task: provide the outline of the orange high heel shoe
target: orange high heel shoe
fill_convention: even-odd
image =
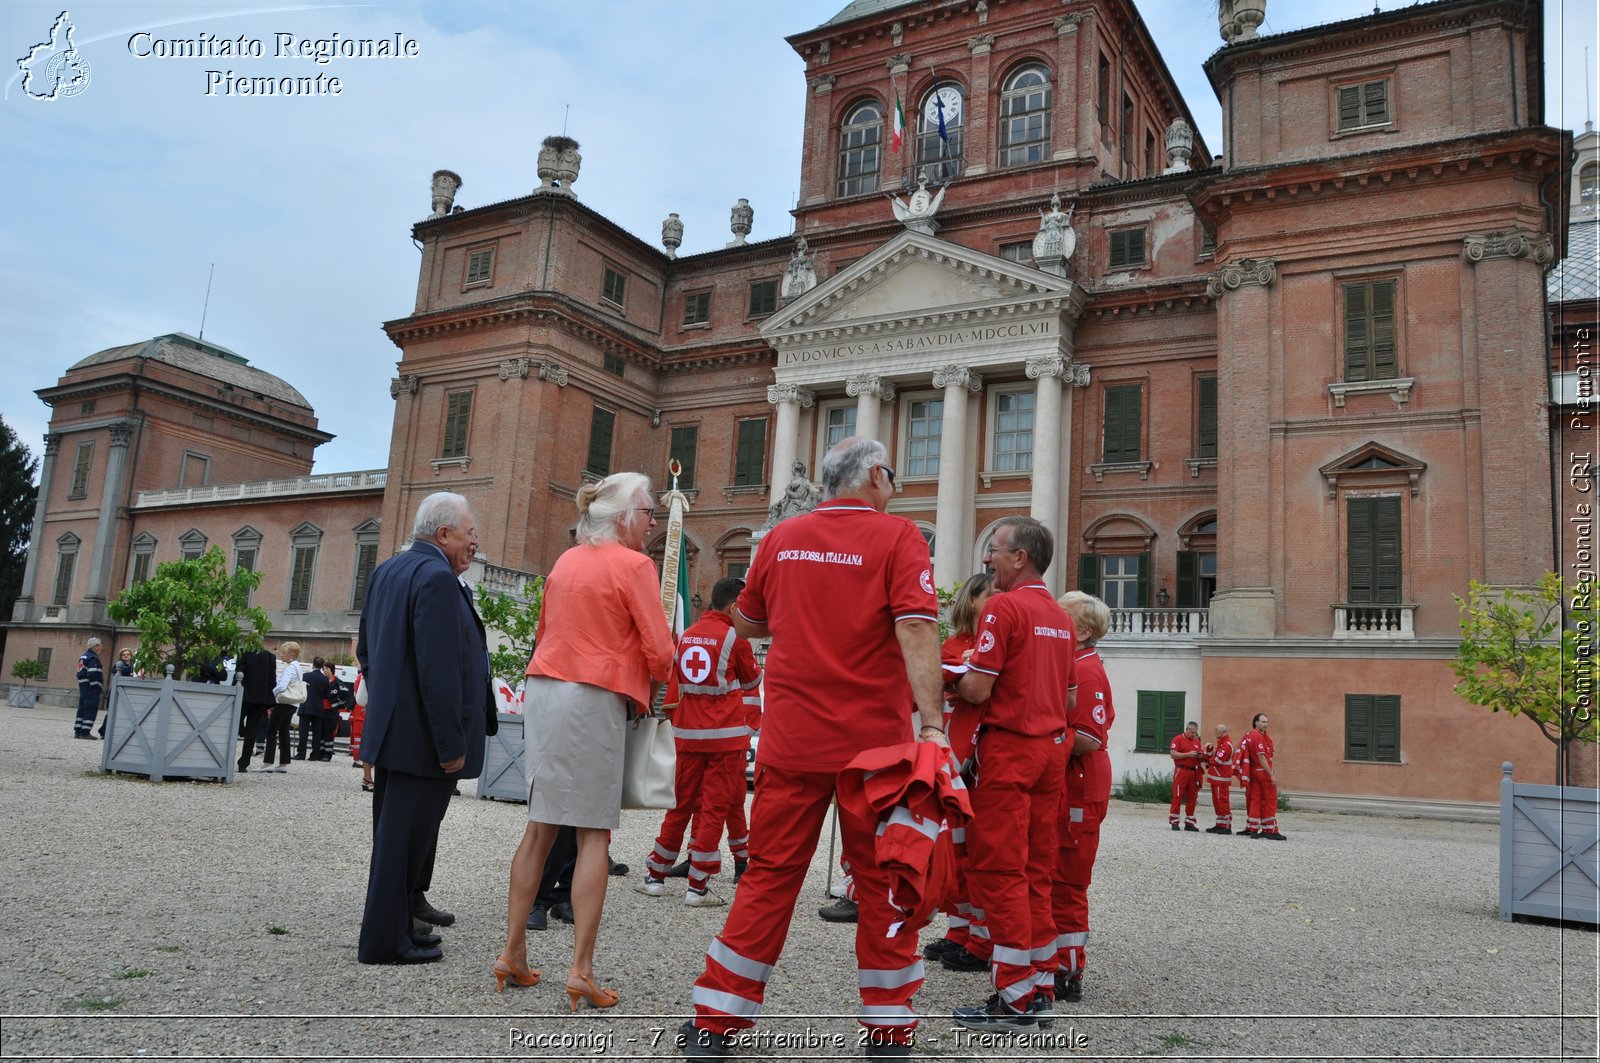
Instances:
[[[616,992],[608,988],[596,986],[592,980],[581,975],[569,976],[566,985],[566,991],[572,1011],[577,1012],[579,998],[586,999],[593,1008],[610,1008],[618,1003],[619,998]]]
[[[497,985],[497,992],[503,992],[506,982],[511,981],[513,985],[527,987],[537,985],[541,977],[541,972],[528,969],[524,967],[520,969],[503,954],[494,963],[493,972]]]

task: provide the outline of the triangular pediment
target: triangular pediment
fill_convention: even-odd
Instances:
[[[1057,310],[1075,294],[1073,281],[907,229],[778,311],[763,324],[761,332],[769,341],[847,325],[866,326],[885,322],[924,319],[961,320],[975,312],[992,313],[1001,306],[1019,310]]]
[[[1374,441],[1369,442],[1322,466],[1319,471],[1328,483],[1328,494],[1330,498],[1336,497],[1339,481],[1343,480],[1356,483],[1394,481],[1408,484],[1413,495],[1417,493],[1420,477],[1427,467],[1426,462]]]

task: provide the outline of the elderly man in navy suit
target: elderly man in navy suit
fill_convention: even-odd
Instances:
[[[440,491],[423,500],[415,517],[411,548],[380,565],[369,578],[356,653],[370,686],[359,759],[375,766],[373,851],[358,950],[361,963],[426,963],[441,959],[438,936],[413,923],[413,908],[430,871],[441,822],[457,779],[477,777],[484,758],[486,715],[491,695],[485,632],[466,586],[458,580],[476,554],[477,534],[468,501],[460,495]]]

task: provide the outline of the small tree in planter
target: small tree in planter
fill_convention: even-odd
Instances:
[[[23,658],[14,662],[10,674],[22,681],[22,685],[11,689],[8,701],[11,706],[26,708],[31,707],[36,703],[37,691],[28,686],[29,681],[42,678],[45,673],[45,664],[36,658]]]
[[[214,546],[199,558],[161,563],[153,578],[129,587],[108,605],[108,614],[119,624],[131,624],[138,629],[141,641],[133,662],[150,677],[162,677],[168,664],[174,667],[174,678],[195,678],[203,667],[228,652],[260,648],[271,621],[264,610],[250,605],[250,594],[260,585],[261,573],[241,570],[228,574],[222,549]]]
[[[490,656],[491,674],[513,689],[524,674],[533,651],[534,639],[542,609],[545,580],[543,576],[535,576],[524,585],[522,596],[518,597],[480,587],[478,605],[486,627],[493,630],[498,640]],[[527,785],[524,764],[524,720],[520,715],[501,716],[497,734],[487,738],[484,765],[479,777],[478,797],[523,801],[527,800]]]
[[[102,763],[103,770],[147,774],[153,781],[172,776],[231,780],[234,769],[233,743],[239,720],[241,687],[182,681],[230,651],[259,648],[271,623],[265,611],[249,605],[249,595],[260,583],[259,573],[244,571],[227,572],[222,551],[214,546],[199,558],[161,564],[152,578],[129,588],[108,605],[108,614],[118,623],[137,627],[141,642],[134,661],[151,679],[122,678],[113,684]]]

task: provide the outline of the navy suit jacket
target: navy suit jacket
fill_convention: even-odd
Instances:
[[[239,668],[243,678],[243,699],[248,704],[269,706],[275,703],[273,692],[276,681],[276,658],[271,651],[264,649],[246,652],[240,657]]]
[[[409,549],[381,564],[369,577],[356,652],[370,686],[360,752],[361,760],[394,771],[425,777],[443,778],[440,764],[465,755],[465,766],[451,777],[472,778],[481,774],[485,749],[486,712],[491,694],[485,631],[465,587],[459,581],[443,552],[433,543],[415,540]]]

